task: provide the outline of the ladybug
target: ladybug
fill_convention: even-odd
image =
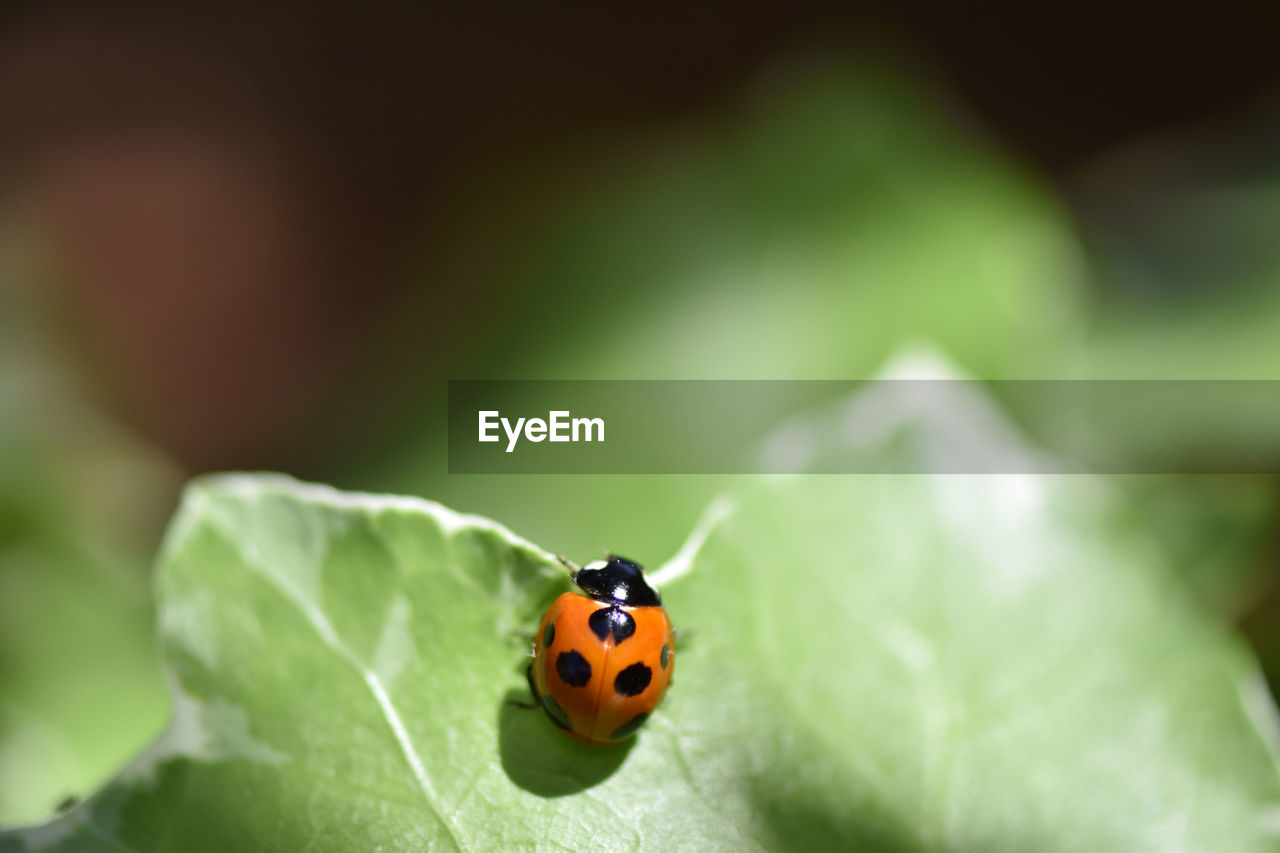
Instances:
[[[606,559],[578,568],[562,558],[580,592],[565,592],[550,605],[535,636],[528,678],[534,696],[556,726],[581,743],[609,745],[633,736],[663,699],[672,675],[675,657],[672,627],[657,591],[650,586],[639,563],[612,554]]]

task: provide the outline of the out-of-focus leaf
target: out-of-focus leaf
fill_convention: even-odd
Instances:
[[[171,470],[158,456],[106,421],[81,400],[48,339],[43,336],[25,292],[4,285],[0,295],[0,825],[49,819],[59,804],[95,791],[162,731],[169,703],[155,644],[147,567],[176,483]]]
[[[691,515],[725,485],[725,479],[702,477],[447,477],[444,464],[443,378],[864,378],[907,342],[926,341],[981,378],[1042,377],[1062,371],[1082,327],[1081,268],[1071,227],[1058,203],[975,126],[928,76],[892,65],[825,63],[806,57],[768,69],[736,99],[687,122],[595,135],[511,169],[477,192],[441,244],[454,247],[423,273],[433,282],[467,282],[444,313],[435,299],[397,308],[405,339],[431,349],[413,362],[426,378],[410,413],[363,457],[331,474],[341,482],[363,488],[429,494],[455,507],[501,519],[547,547],[666,553],[678,545]],[[406,362],[404,347],[390,349],[397,370]]]
[[[1273,236],[1280,209],[1280,158],[1276,157],[1274,115],[1269,121],[1252,123],[1236,135],[1201,133],[1144,140],[1099,161],[1079,177],[1076,196],[1091,263],[1101,296],[1078,363],[1085,376],[1104,379],[1143,379],[1280,380],[1280,245]],[[1171,471],[1189,464],[1223,462],[1265,473],[1280,463],[1280,415],[1273,392],[1253,395],[1225,395],[1200,402],[1175,396],[1151,402],[1161,429],[1136,429],[1121,419],[1109,424],[1105,438],[1122,452],[1167,459]]]
[[[1224,380],[1223,394],[1206,394],[1204,400],[1177,394],[1150,394],[1141,418],[1114,417],[1096,435],[1120,458],[1141,458],[1153,470],[1164,464],[1168,471],[1256,470],[1259,476],[1134,478],[1128,483],[1130,520],[1164,543],[1175,565],[1213,605],[1238,617],[1257,608],[1274,585],[1270,543],[1277,505],[1275,478],[1264,474],[1280,465],[1280,416],[1274,392],[1237,393],[1235,380],[1280,380],[1280,245],[1273,237],[1280,204],[1280,160],[1277,156],[1275,115],[1221,132],[1165,135],[1132,144],[1095,162],[1077,177],[1074,195],[1099,299],[1077,366],[1081,375],[1099,379]],[[1252,621],[1255,641],[1272,621],[1258,614]],[[1267,638],[1261,643],[1265,655],[1280,644]]]
[[[1277,499],[1275,484],[1262,477],[1183,477],[1117,477],[1116,487],[1124,492],[1122,523],[1159,546],[1166,555],[1172,574],[1186,584],[1202,602],[1215,611],[1235,619],[1248,612],[1266,581],[1269,548],[1273,539],[1271,528],[1276,519]]]
[[[1079,263],[1062,210],[1030,179],[954,117],[950,104],[923,78],[869,66],[777,69],[719,123],[630,143],[607,160],[611,178],[550,223],[533,225],[537,239],[517,238],[502,268],[514,335],[499,328],[484,362],[501,377],[510,376],[512,350],[520,354],[518,376],[577,378],[856,378],[866,376],[905,341],[921,337],[940,347],[968,370],[986,378],[1033,375],[1053,362],[1080,327]],[[564,168],[538,186],[582,185],[584,178]],[[545,210],[552,193],[533,194]],[[493,225],[478,215],[478,229]]]
[[[1280,212],[1280,158],[1276,154],[1277,123],[1274,115],[1227,134],[1168,135],[1134,144],[1094,164],[1078,178],[1077,197],[1096,277],[1106,290],[1088,345],[1088,368],[1096,376],[1152,378],[1280,379],[1280,246],[1274,238],[1274,224]]]

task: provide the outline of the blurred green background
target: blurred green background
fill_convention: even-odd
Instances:
[[[97,787],[162,729],[169,707],[152,637],[148,568],[182,481],[202,470],[272,468],[350,488],[413,493],[495,518],[534,542],[585,559],[606,547],[656,563],[675,552],[723,477],[450,477],[445,473],[444,384],[448,378],[864,378],[905,347],[930,346],[976,378],[1280,379],[1280,116],[1273,95],[1279,67],[1263,12],[1228,2],[1206,16],[1160,8],[1157,27],[1084,6],[973,20],[960,8],[868,3],[840,10],[804,3],[743,9],[715,3],[698,12],[661,4],[607,19],[588,5],[496,15],[443,7],[293,14],[284,9],[47,6],[6,11],[0,53],[3,171],[0,247],[0,823],[36,821]],[[1168,476],[1119,478],[1130,526],[1160,549],[1205,605],[1245,631],[1275,687],[1280,681],[1276,478],[1176,476],[1206,452],[1280,465],[1280,433],[1242,429],[1257,413],[1172,411],[1151,445],[1167,457]]]

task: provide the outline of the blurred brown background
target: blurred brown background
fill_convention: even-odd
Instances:
[[[1160,130],[1241,122],[1272,96],[1280,67],[1275,6],[1232,0],[1194,9],[1159,3],[986,6],[921,3],[656,4],[603,10],[595,4],[259,6],[255,4],[16,4],[4,11],[0,66],[3,179],[30,203],[58,262],[56,308],[112,410],[190,469],[267,466],[323,474],[325,456],[394,416],[393,394],[353,366],[398,347],[376,320],[411,283],[436,290],[451,314],[447,322],[423,318],[416,350],[426,376],[442,377],[431,361],[476,322],[494,295],[469,282],[421,280],[425,257],[448,240],[455,212],[478,186],[571,135],[602,126],[620,134],[656,121],[674,123],[739,89],[763,63],[789,50],[869,45],[926,61],[991,133],[1072,198],[1076,172],[1099,153]]]

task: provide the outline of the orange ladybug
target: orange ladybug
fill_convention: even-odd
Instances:
[[[672,627],[657,592],[647,583],[641,565],[620,556],[613,555],[579,569],[563,559],[581,593],[565,592],[552,603],[542,620],[534,640],[533,659],[527,671],[532,692],[553,723],[579,742],[604,746],[633,736],[662,700],[672,677],[675,656]]]

